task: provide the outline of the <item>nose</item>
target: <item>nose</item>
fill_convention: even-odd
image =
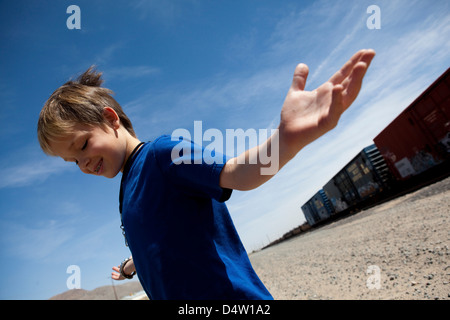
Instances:
[[[80,161],[78,163],[79,167],[82,172],[88,174],[92,172],[89,169],[90,159],[86,157],[87,158],[80,159]]]

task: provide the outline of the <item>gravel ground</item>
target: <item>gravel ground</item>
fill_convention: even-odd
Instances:
[[[415,192],[306,233],[274,246],[250,255],[250,259],[256,271],[275,299],[391,299],[450,300],[450,177],[439,182]]]

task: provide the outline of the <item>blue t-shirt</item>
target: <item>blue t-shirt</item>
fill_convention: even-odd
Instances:
[[[273,299],[254,271],[224,203],[231,195],[231,190],[223,189],[219,186],[220,173],[227,159],[223,155],[220,162],[217,156],[188,141],[172,141],[170,136],[162,136],[154,141],[144,144],[133,157],[129,169],[122,178],[123,197],[122,204],[122,216],[125,233],[140,282],[150,299]]]

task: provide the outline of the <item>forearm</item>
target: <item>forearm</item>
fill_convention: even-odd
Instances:
[[[129,275],[136,271],[136,270],[133,259],[132,259],[128,261],[124,268],[124,270],[125,274]]]
[[[238,156],[227,161],[221,173],[220,180],[220,187],[238,190],[248,190],[255,189],[269,180],[299,151],[293,151],[284,143],[284,139],[280,137],[280,130],[276,130],[266,141],[259,145],[246,151]]]

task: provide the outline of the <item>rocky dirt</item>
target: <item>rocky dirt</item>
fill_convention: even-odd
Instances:
[[[390,201],[349,217],[300,235],[282,243],[250,255],[251,261],[256,271],[275,299],[391,299],[450,300],[450,177],[439,182],[415,192]]]

